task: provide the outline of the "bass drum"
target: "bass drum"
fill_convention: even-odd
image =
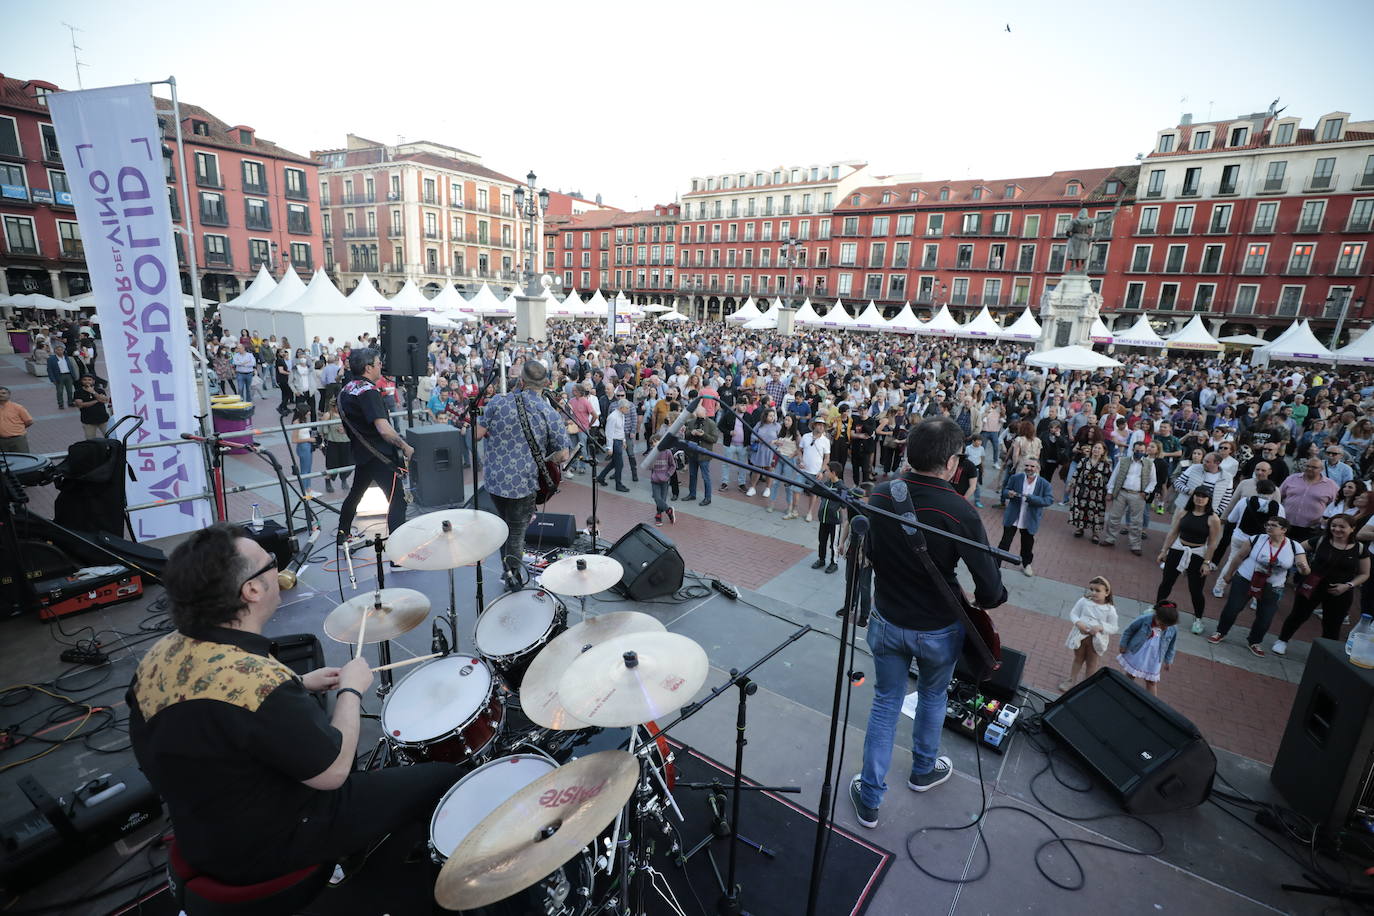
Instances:
[[[431,818],[429,846],[431,859],[440,866],[480,822],[523,788],[559,766],[556,762],[542,753],[532,752],[496,758],[478,767],[465,776],[444,795]],[[582,916],[590,909],[593,878],[592,850],[585,849],[557,871],[517,894],[479,909],[456,911],[470,916]]]

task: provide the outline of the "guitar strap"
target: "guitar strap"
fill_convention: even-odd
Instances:
[[[980,630],[969,616],[961,599],[955,595],[947,580],[930,558],[924,536],[918,528],[902,525],[901,529],[912,552],[916,557],[928,579],[935,583],[936,591],[955,614],[965,628],[964,655],[966,659],[977,664],[983,672],[991,672],[1000,667],[1000,645],[996,651],[986,643]],[[891,501],[897,514],[915,521],[916,517],[908,488],[903,481],[903,487],[893,487],[891,481],[878,485],[874,492],[883,494]]]
[[[543,452],[538,445],[530,426],[526,406],[519,390],[513,393],[521,427],[542,484],[551,490],[553,489],[553,482],[548,470]]]

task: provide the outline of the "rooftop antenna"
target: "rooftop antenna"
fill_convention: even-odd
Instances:
[[[89,66],[80,60],[77,52],[82,49],[76,44],[75,37],[76,32],[84,30],[64,22],[61,24],[69,29],[78,89],[84,89],[81,73],[81,68]]]

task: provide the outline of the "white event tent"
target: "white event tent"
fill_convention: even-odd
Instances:
[[[1131,327],[1123,331],[1112,333],[1112,339],[1117,346],[1151,347],[1158,348],[1166,346],[1165,341],[1154,330],[1146,316],[1142,314]]]
[[[375,322],[375,313],[379,311],[391,311],[391,306],[387,299],[378,291],[369,277],[365,273],[361,278],[356,288],[345,297],[349,306],[354,312],[367,316],[372,316]]]
[[[299,346],[304,346],[316,336],[326,339],[332,336],[336,341],[357,340],[377,334],[378,320],[376,314],[367,314],[355,309],[321,269],[317,269],[302,295],[274,313],[277,335],[291,339]]]
[[[899,333],[917,333],[923,324],[920,319],[916,317],[908,300],[898,314],[888,320],[888,329]]]
[[[1257,365],[1264,365],[1271,361],[1286,361],[1330,363],[1336,358],[1332,351],[1318,341],[1311,329],[1309,320],[1303,319],[1274,341],[1258,348],[1251,355],[1252,362]]]
[[[261,265],[256,276],[239,296],[219,306],[221,326],[226,329],[243,329],[245,325],[244,309],[267,295],[277,285],[275,280],[268,272],[265,265]]]
[[[1028,306],[1017,319],[1001,331],[1001,338],[1008,340],[1017,340],[1034,341],[1040,338],[1042,331],[1041,326],[1033,315]]]
[[[423,311],[433,310],[430,300],[426,298],[415,283],[413,279],[407,278],[401,289],[389,299],[392,310],[404,314],[413,314]]]
[[[276,312],[289,305],[305,292],[306,286],[300,279],[295,270],[287,270],[277,285],[261,298],[244,308],[244,322],[251,330],[256,329],[267,335],[284,336],[276,330]]]
[[[942,305],[932,319],[921,326],[917,333],[944,336],[953,336],[958,333],[960,326],[950,313],[947,306]]]
[[[463,308],[468,304],[451,282],[447,282],[436,296],[429,300],[429,305],[441,316],[452,322],[459,323],[473,319],[472,315]]]
[[[1169,348],[1204,350],[1216,351],[1222,349],[1221,344],[1205,329],[1201,316],[1195,316],[1181,330],[1165,339],[1165,345]]]
[[[663,313],[658,316],[658,321],[690,321],[689,317],[673,309]]]
[[[1026,359],[1027,365],[1056,368],[1067,371],[1117,367],[1122,365],[1119,361],[1086,347],[1075,345],[1047,350],[1031,354]]]
[[[794,325],[816,325],[820,324],[821,320],[817,314],[809,298],[808,297],[797,311],[794,317]]]
[[[869,331],[879,331],[888,330],[890,326],[888,321],[884,318],[873,300],[870,300],[867,306],[855,320],[855,329]]]
[[[1367,365],[1374,364],[1374,334],[1367,330],[1362,334],[1344,347],[1337,349],[1333,354],[1333,361],[1339,363],[1361,365]]]
[[[743,324],[756,318],[760,317],[763,313],[758,308],[751,296],[741,305],[736,308],[737,309],[725,318],[727,322],[738,324]]]
[[[772,309],[755,318],[751,319],[743,324],[743,328],[750,330],[773,330],[777,328],[778,312],[776,309]]]
[[[8,296],[0,300],[0,306],[15,308],[28,308],[47,311],[75,311],[82,307],[76,298],[69,302],[61,300],[39,293],[21,293]],[[87,294],[90,298],[89,307],[94,307],[94,301],[93,294]],[[83,300],[88,297],[77,297]]]
[[[1239,334],[1218,338],[1219,342],[1225,345],[1251,347],[1263,346],[1270,343],[1263,338],[1253,334]]]
[[[848,312],[841,300],[836,300],[824,316],[820,318],[818,324],[823,327],[834,328],[853,328],[857,322]]]
[[[987,307],[985,305],[972,321],[958,327],[956,334],[961,337],[978,337],[995,339],[1000,337],[1002,329],[992,317]]]
[[[1113,342],[1114,336],[1112,332],[1106,327],[1100,317],[1095,317],[1091,325],[1089,332],[1089,338],[1095,343],[1100,343],[1109,344]]]

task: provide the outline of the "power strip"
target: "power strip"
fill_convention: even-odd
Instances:
[[[71,664],[100,665],[106,664],[109,660],[106,654],[98,650],[92,652],[75,648],[69,648],[62,651],[60,655],[61,661]]]
[[[732,600],[738,600],[740,596],[738,589],[734,586],[721,580],[713,578],[710,585],[719,592]]]

